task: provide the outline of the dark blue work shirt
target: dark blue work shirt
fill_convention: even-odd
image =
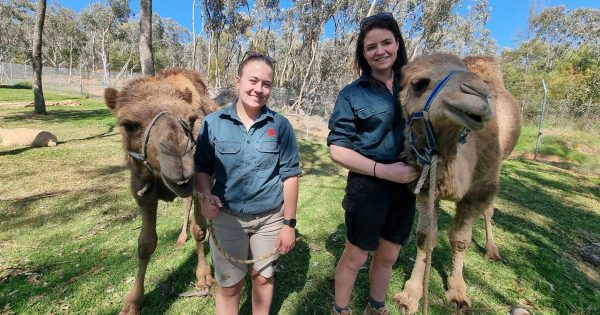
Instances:
[[[338,95],[335,106],[329,121],[330,132],[327,138],[327,145],[333,144],[353,150],[368,158],[381,163],[390,163],[399,161],[399,156],[403,149],[404,143],[404,133],[405,121],[402,117],[401,106],[398,100],[399,86],[395,79],[393,95],[381,82],[381,86],[371,86],[366,75],[362,76],[342,89]]]
[[[195,155],[195,171],[205,173],[214,176],[215,182],[211,192],[220,198],[224,207],[241,214],[256,214],[269,211],[280,207],[283,202],[283,179],[301,174],[299,163],[297,142],[292,126],[285,117],[263,106],[254,124],[247,131],[236,112],[236,103],[234,102],[225,108],[205,117],[200,130]]]

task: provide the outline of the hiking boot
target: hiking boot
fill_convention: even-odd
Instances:
[[[352,315],[352,310],[350,309],[342,310],[341,312],[337,312],[335,308],[336,307],[332,307],[332,310],[331,315]]]
[[[376,309],[371,306],[370,303],[367,303],[367,305],[363,313],[363,315],[389,315],[390,313],[386,306],[381,307]]]

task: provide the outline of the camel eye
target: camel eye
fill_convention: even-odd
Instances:
[[[135,133],[139,130],[140,126],[138,123],[127,121],[128,122],[123,122],[120,124],[123,129],[128,133],[130,134]]]
[[[428,86],[430,82],[430,79],[426,78],[418,78],[420,79],[415,79],[411,81],[411,85],[413,89],[413,91],[417,93],[418,94],[423,93]]]

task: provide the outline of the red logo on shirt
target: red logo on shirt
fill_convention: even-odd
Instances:
[[[272,127],[268,129],[268,136],[271,137],[275,136],[275,132],[274,127],[273,129]]]

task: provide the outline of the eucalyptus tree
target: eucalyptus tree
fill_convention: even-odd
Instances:
[[[33,81],[32,88],[34,95],[34,112],[37,114],[47,115],[43,92],[42,77],[42,40],[44,25],[46,10],[46,0],[39,0],[37,5],[36,14],[36,19],[32,49]]]
[[[2,0],[0,3],[0,61],[5,61],[15,59],[20,62],[24,62],[31,58],[31,47],[34,24],[35,10],[34,2],[30,0]]]
[[[103,73],[103,85],[110,86],[109,77],[110,70],[109,65],[110,62],[109,51],[110,44],[113,39],[115,30],[117,30],[119,26],[127,21],[131,13],[128,0],[108,0],[106,4],[99,2],[92,3],[89,7],[85,8],[81,13],[82,19],[86,27],[86,31],[92,38],[90,49],[91,49],[91,61],[95,66],[97,44],[99,46],[99,54],[102,65]],[[97,43],[96,40],[100,41]]]
[[[154,75],[154,63],[152,47],[152,0],[140,0],[140,23],[139,53],[142,75]]]

